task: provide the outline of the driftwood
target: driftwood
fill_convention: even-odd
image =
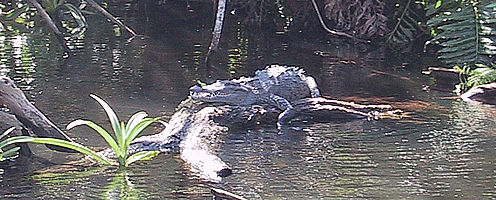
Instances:
[[[274,106],[264,104],[247,106],[239,106],[219,104],[213,104],[198,102],[188,98],[178,105],[177,110],[171,118],[164,130],[157,134],[148,136],[143,136],[136,139],[131,146],[130,153],[147,150],[159,150],[163,152],[174,152],[179,151],[181,157],[194,174],[207,181],[218,182],[224,177],[232,173],[230,167],[217,156],[221,138],[230,128],[252,126],[259,123],[271,123],[275,126],[280,111]],[[391,107],[387,105],[363,105],[319,97],[302,99],[294,103],[294,110],[304,119],[308,117],[313,118],[317,117],[328,121],[340,119],[375,118],[385,116],[396,116],[395,112],[391,112]],[[24,95],[9,78],[4,77],[0,79],[0,103],[8,107],[18,120],[26,127],[39,136],[60,138],[70,140],[65,134],[52,123],[37,109],[28,101]],[[113,155],[112,150],[108,149],[99,153],[109,156]]]
[[[149,136],[145,136],[138,138],[134,144],[133,149],[142,150],[160,150],[164,152],[174,151],[178,147],[181,157],[195,174],[197,174],[204,180],[215,182],[221,181],[221,178],[232,173],[230,167],[219,158],[216,153],[219,148],[219,139],[232,128],[246,127],[262,123],[270,123],[276,125],[277,118],[280,112],[276,107],[269,105],[236,106],[232,105],[220,105],[198,102],[188,98],[178,105],[176,113],[171,118],[167,126],[161,133]],[[393,111],[390,105],[363,105],[347,102],[327,99],[320,97],[318,98],[308,98],[295,102],[294,108],[301,119],[318,118],[327,121],[344,119],[375,118],[401,118],[400,111]]]

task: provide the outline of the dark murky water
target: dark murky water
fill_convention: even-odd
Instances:
[[[165,199],[170,198],[203,199],[211,196],[208,191],[211,186],[220,187],[250,199],[327,199],[331,198],[428,199],[496,199],[496,132],[496,108],[491,106],[467,104],[458,100],[441,98],[441,94],[421,90],[428,81],[416,66],[396,67],[384,61],[382,50],[364,53],[351,47],[334,45],[304,39],[292,40],[285,36],[262,33],[254,38],[250,37],[234,22],[228,21],[228,27],[235,27],[224,31],[221,51],[212,70],[212,79],[237,77],[250,74],[268,64],[277,63],[303,66],[311,75],[315,76],[324,94],[336,98],[359,101],[378,102],[391,102],[409,111],[411,117],[399,120],[355,121],[303,124],[301,131],[278,134],[273,124],[242,131],[232,131],[225,135],[219,153],[222,159],[233,167],[234,173],[219,184],[205,183],[191,174],[178,155],[162,155],[151,161],[137,164],[122,172],[112,168],[92,168],[72,167],[68,169],[41,161],[21,163],[0,170],[0,198],[25,199],[94,198]],[[47,37],[47,30],[38,28],[31,33],[10,35],[0,32],[0,73],[14,78],[36,105],[61,128],[77,118],[90,119],[98,123],[107,123],[104,112],[88,95],[93,92],[107,100],[123,120],[141,109],[153,116],[161,115],[170,116],[179,102],[187,96],[187,89],[198,80],[205,80],[201,66],[210,38],[211,17],[191,11],[187,18],[155,19],[157,13],[164,12],[176,17],[174,9],[155,10],[147,8],[148,14],[131,12],[135,5],[129,4],[126,9],[113,11],[118,14],[128,13],[127,23],[148,37],[130,39],[125,36],[116,37],[111,30],[113,26],[98,16],[90,17],[90,25],[84,38],[71,40],[71,44],[76,50],[76,56],[62,60],[56,42]],[[77,128],[68,133],[79,142],[103,147],[103,140],[88,128]],[[35,146],[37,156],[59,164],[81,157],[52,152],[41,146]],[[315,50],[329,53],[317,55]]]

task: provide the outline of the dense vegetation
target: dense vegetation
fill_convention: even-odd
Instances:
[[[254,29],[262,27],[273,27],[273,30],[286,32],[317,31],[325,30],[333,37],[343,37],[353,43],[361,42],[387,45],[392,51],[405,53],[412,51],[411,47],[420,44],[436,49],[437,57],[446,67],[455,68],[460,71],[460,88],[464,90],[476,85],[492,82],[496,80],[496,68],[494,56],[496,55],[496,3],[490,0],[425,0],[421,1],[405,0],[316,0],[309,1],[283,0],[271,1],[241,0],[226,3],[230,10],[236,15],[237,19],[249,29]],[[92,13],[87,7],[88,2],[68,0],[39,0],[42,6],[56,23],[63,35],[75,37],[82,34],[88,28],[85,15]],[[32,8],[34,0],[30,0],[31,4],[26,4],[22,1],[15,0],[0,3],[2,11],[0,27],[1,32],[12,30],[12,26],[27,28],[34,26],[33,18],[36,11]],[[118,28],[115,34],[121,34]]]

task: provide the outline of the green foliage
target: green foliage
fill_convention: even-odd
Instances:
[[[4,152],[2,149],[4,148],[4,146],[0,146],[0,162],[11,157],[15,155],[15,153],[21,148],[19,147],[15,147],[8,150]],[[1,139],[6,136],[16,128],[14,127],[12,127],[7,130],[1,135],[0,134],[0,139]]]
[[[461,75],[460,85],[458,86],[461,91],[457,91],[459,92],[463,91],[475,86],[490,83],[496,81],[496,70],[494,66],[493,67],[493,68],[487,66],[483,64],[476,64],[476,68],[474,69],[471,68],[466,66],[462,68],[456,66],[455,69],[459,70]]]
[[[72,22],[63,22],[65,28],[73,34],[79,33],[84,31],[88,24],[85,17],[82,12],[81,8],[77,7],[72,3],[68,1],[64,0],[41,0],[41,3],[46,12],[53,17],[55,15],[59,14],[59,12],[62,16],[65,15],[69,15],[73,18],[72,19],[77,25],[76,27],[72,27],[67,24]]]
[[[462,91],[474,86],[491,82],[496,80],[496,72],[494,64],[491,60],[496,54],[496,4],[489,0],[469,1],[443,1],[439,0],[427,6],[428,23],[432,28],[432,33],[433,37],[429,42],[442,46],[438,53],[438,59],[448,66],[455,66],[460,72],[460,83],[457,87]]]
[[[103,156],[99,155],[94,151],[83,145],[78,143],[54,138],[38,138],[27,136],[20,136],[12,137],[0,142],[0,149],[12,144],[19,143],[35,143],[55,145],[75,150],[89,156],[102,164],[107,164],[118,165],[122,167],[126,167],[137,161],[149,159],[159,154],[159,151],[143,151],[132,155],[128,155],[128,148],[133,140],[146,128],[154,122],[155,122],[161,118],[147,118],[147,114],[144,112],[138,112],[131,117],[127,123],[123,122],[119,122],[115,113],[107,103],[95,95],[91,95],[91,97],[98,101],[107,113],[114,131],[115,139],[104,129],[91,121],[83,120],[75,120],[67,126],[67,130],[79,125],[86,125],[92,128],[100,134],[114,151],[118,162],[111,161]],[[0,158],[4,158],[8,155],[12,155],[11,151],[16,151],[14,150],[10,150],[0,155]],[[8,134],[14,128],[11,128],[3,134],[0,138]]]
[[[128,153],[128,148],[133,140],[146,128],[154,122],[161,118],[146,118],[147,114],[144,112],[138,112],[131,117],[127,123],[119,121],[115,113],[107,103],[95,95],[89,95],[93,98],[103,107],[109,118],[112,128],[114,132],[115,138],[110,135],[106,130],[92,121],[84,120],[76,120],[67,125],[67,129],[70,129],[76,126],[82,125],[86,125],[92,128],[101,135],[113,150],[118,160],[119,165],[127,167],[129,164],[142,159],[147,159],[156,155],[160,152],[156,151],[145,151],[129,156]]]
[[[482,68],[477,68],[473,70],[471,70],[467,79],[467,81],[466,83],[468,87],[470,87],[488,83],[496,81],[496,69],[487,67],[480,67]]]
[[[71,15],[75,22],[76,22],[77,26],[76,28],[72,28],[66,27],[67,29],[71,31],[72,34],[81,33],[79,32],[84,32],[85,28],[89,25],[88,24],[84,15],[83,14],[81,9],[77,7],[70,3],[64,3],[63,6],[67,9],[69,14]]]
[[[52,18],[61,19],[62,27],[72,34],[78,34],[84,32],[88,24],[84,15],[83,14],[83,7],[78,7],[73,3],[69,1],[65,0],[41,0],[42,7]],[[29,4],[19,1],[20,2],[15,2],[7,7],[5,12],[0,12],[0,21],[12,23],[29,25],[30,26],[34,23],[31,19],[31,14],[30,14],[33,10],[29,8]],[[0,22],[0,31],[2,31],[2,27],[6,28]],[[4,4],[0,3],[0,6],[6,7]]]
[[[449,66],[474,66],[478,63],[490,63],[490,57],[496,55],[496,11],[496,3],[490,3],[489,0],[476,2],[470,1],[443,1],[443,3],[431,4],[427,6],[427,14],[429,18],[428,25],[433,28],[434,36],[430,42],[441,46],[438,58],[444,63]]]
[[[114,164],[110,161],[109,161],[105,158],[98,155],[97,153],[83,145],[74,142],[53,138],[38,138],[27,136],[15,136],[17,137],[12,137],[0,142],[0,148],[2,148],[9,145],[17,143],[32,143],[47,144],[59,146],[75,150],[87,155],[103,164]]]
[[[29,20],[32,16],[25,14],[29,12],[29,6],[26,4],[21,4],[18,6],[14,7],[10,6],[6,6],[0,3],[0,31],[5,31],[9,29],[9,25],[13,24],[15,25],[19,25],[19,27],[27,27],[32,26],[33,23]],[[23,26],[20,25],[25,25]]]
[[[388,31],[387,22],[388,19],[385,15],[385,1],[369,0],[324,0],[324,9],[326,14],[326,18],[330,21],[332,26],[337,30],[348,33],[359,38],[373,38],[384,37]]]

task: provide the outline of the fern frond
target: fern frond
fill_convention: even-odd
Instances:
[[[474,3],[471,1],[459,3],[457,7],[452,4],[448,6],[442,6],[436,9],[432,6],[428,7],[428,14],[431,14],[430,18],[427,23],[436,30],[438,34],[430,40],[431,43],[439,44],[442,48],[438,52],[438,58],[445,64],[449,66],[474,66],[478,63],[490,63],[490,57],[496,55],[496,4],[485,1],[481,1]]]
[[[471,87],[484,84],[489,83],[496,81],[496,69],[494,69],[487,67],[480,67],[482,68],[477,68],[469,72],[469,76],[467,79],[466,86]]]
[[[408,0],[405,4],[401,3],[399,8],[397,8],[397,13],[395,17],[398,20],[394,22],[393,27],[387,36],[386,41],[389,46],[395,47],[395,49],[399,49],[402,47],[407,45],[416,39],[419,35],[419,33],[425,32],[424,28],[418,24],[422,21],[420,16],[422,15],[417,14],[417,10],[412,9],[412,6],[416,4],[411,2],[413,0]]]

